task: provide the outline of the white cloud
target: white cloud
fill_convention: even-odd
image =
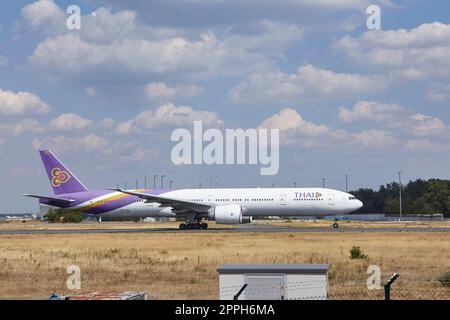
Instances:
[[[328,127],[322,124],[318,125],[311,122],[305,121],[299,113],[295,110],[287,108],[289,109],[284,109],[263,121],[260,126],[262,128],[271,129],[290,130],[294,129],[298,132],[300,132],[306,136],[316,136],[330,133]]]
[[[143,160],[154,159],[160,156],[160,152],[158,149],[152,148],[153,149],[147,148],[139,147],[130,154],[127,154],[120,156],[120,160],[123,161],[129,162],[130,161],[139,161]]]
[[[371,122],[376,126],[372,128],[367,128],[367,122],[364,130],[359,132],[351,132],[350,127],[344,130],[326,125],[305,120],[295,109],[284,109],[264,120],[259,127],[263,128],[280,130],[280,144],[322,149],[326,148],[332,150],[336,148],[347,148],[351,149],[372,148],[382,149],[400,146],[408,150],[416,149],[432,149],[442,145],[447,145],[450,138],[450,129],[441,119],[415,112],[405,107],[395,104],[383,104],[378,102],[364,101],[358,101],[352,109],[341,109],[340,118],[345,122],[356,122],[360,121]],[[432,141],[426,137],[433,138]]]
[[[346,140],[348,135],[343,130],[334,130],[323,124],[317,124],[313,122],[304,120],[303,118],[296,110],[287,108],[289,109],[284,109],[277,113],[266,119],[260,124],[259,128],[272,129],[280,129],[280,143],[283,145],[295,145],[309,148],[313,147],[322,148],[327,148],[333,146],[338,142],[343,144]]]
[[[343,122],[368,121],[379,121],[384,122],[388,121],[391,122],[395,120],[395,116],[405,109],[397,104],[385,104],[373,101],[358,101],[351,110],[344,107],[339,108],[339,117]]]
[[[442,135],[449,133],[449,129],[442,120],[436,117],[426,115],[418,113],[411,109],[397,104],[389,103],[383,103],[372,101],[359,101],[350,109],[341,106],[339,113],[340,120],[347,123],[356,122],[376,123],[379,128],[400,130],[405,134],[416,136],[431,136]]]
[[[390,132],[386,131],[379,130],[375,130],[371,129],[372,130],[366,130],[359,133],[354,133],[350,136],[355,139],[354,143],[366,147],[386,147],[391,146],[395,144],[395,140],[392,136]]]
[[[450,99],[450,84],[435,84],[427,87],[426,91],[426,95],[429,100],[436,101],[445,101]]]
[[[184,30],[173,30],[157,32],[138,23],[133,12],[123,11],[112,13],[108,9],[101,8],[96,11],[96,17],[83,15],[81,32],[66,32],[47,38],[38,45],[29,59],[32,64],[50,73],[84,74],[97,70],[136,74],[189,74],[198,76],[207,75],[240,75],[267,69],[274,64],[274,60],[279,58],[286,47],[292,42],[302,40],[303,29],[295,25],[269,22],[261,22],[258,33],[245,36],[233,34],[225,36],[220,39],[211,31],[204,32],[199,35],[186,34]]]
[[[103,148],[107,148],[108,144],[107,140],[104,138],[94,134],[90,134],[85,136],[77,137],[70,137],[62,136],[48,137],[43,139],[35,138],[33,140],[32,145],[35,150],[38,150],[44,148],[51,148],[55,152],[65,152],[70,151],[74,152],[76,151],[87,152],[94,151],[101,152]]]
[[[201,120],[205,126],[217,126],[222,124],[222,121],[216,113],[207,111],[197,111],[188,106],[176,106],[170,103],[160,106],[156,111],[148,110],[144,111],[139,114],[133,119],[118,124],[117,128],[117,132],[121,134],[127,134],[136,131],[154,128],[156,127],[177,126],[187,125],[188,126],[192,126],[195,120]]]
[[[97,124],[99,127],[104,128],[109,128],[114,126],[115,122],[112,118],[108,117],[100,120]]]
[[[407,141],[406,145],[406,149],[413,152],[441,152],[445,150],[449,150],[449,145],[444,143],[434,142],[428,139],[412,139]]]
[[[426,78],[433,75],[446,75],[450,74],[450,59],[447,58],[450,54],[450,24],[445,24],[438,22],[426,23],[412,29],[385,30],[368,31],[357,38],[346,36],[336,43],[334,47],[342,52],[352,60],[364,65],[368,65],[388,68],[395,77],[409,80],[414,80]]]
[[[411,115],[407,121],[405,127],[412,131],[413,134],[419,136],[425,136],[442,135],[447,132],[447,134],[449,130],[448,128],[441,119],[435,117],[424,115],[420,113],[416,113]]]
[[[95,88],[91,86],[89,86],[85,88],[85,91],[87,95],[92,97],[96,95],[97,93]]]
[[[306,65],[299,68],[297,73],[293,74],[289,74],[281,72],[276,72],[261,74],[256,74],[241,82],[231,90],[230,95],[233,101],[238,103],[273,102],[287,102],[297,100],[302,98],[321,99],[328,97],[347,94],[369,93],[382,90],[386,84],[381,78],[356,74],[342,73],[337,73],[310,65]]]
[[[45,33],[53,33],[63,31],[66,26],[65,20],[66,20],[64,12],[55,4],[53,0],[38,0],[23,7],[21,11],[21,15],[24,21],[34,30],[38,31],[42,31]]]
[[[199,87],[194,85],[184,85],[173,87],[168,86],[164,83],[156,82],[152,82],[146,85],[146,92],[150,99],[160,101],[170,101],[176,97],[189,98],[198,95],[203,90]]]
[[[77,35],[73,34],[61,35],[47,39],[39,44],[30,58],[31,63],[36,66],[49,71],[57,71],[72,74],[78,74],[96,69],[116,70],[136,74],[143,73],[157,74],[174,73],[215,74],[220,73],[231,75],[241,73],[243,69],[259,69],[259,66],[268,66],[262,54],[246,52],[239,48],[228,48],[211,33],[201,34],[200,39],[192,41],[182,38],[176,38],[164,40],[152,41],[141,39],[120,39],[108,44],[91,43],[83,40]],[[231,55],[234,50],[237,55]],[[250,62],[246,66],[244,62]]]
[[[168,87],[165,83],[149,83],[146,87],[146,92],[148,96],[152,99],[161,100],[165,100],[165,99],[169,100],[173,98],[175,95],[175,88]]]
[[[52,120],[49,125],[51,129],[61,131],[67,131],[80,130],[89,127],[93,124],[92,120],[84,118],[74,113],[65,113]]]
[[[50,112],[50,108],[48,104],[43,101],[37,96],[29,92],[20,92],[4,91],[0,88],[0,114],[10,116],[19,115],[40,114],[44,114]]]
[[[0,124],[0,132],[4,134],[21,135],[21,134],[29,132],[34,133],[38,133],[45,132],[46,130],[46,126],[34,119],[28,118],[26,118],[16,123],[12,123]]]

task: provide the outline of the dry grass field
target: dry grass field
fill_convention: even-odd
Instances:
[[[223,233],[165,233],[41,235],[0,235],[0,299],[17,299],[48,298],[52,291],[62,294],[71,293],[66,287],[67,276],[66,267],[75,264],[81,268],[82,291],[101,290],[137,290],[149,292],[149,299],[218,299],[218,275],[216,270],[219,265],[229,263],[330,263],[330,295],[341,298],[364,298],[367,267],[372,264],[381,266],[383,282],[395,271],[400,274],[396,287],[410,287],[448,292],[450,297],[449,289],[441,286],[436,278],[450,269],[450,232],[373,233]],[[349,259],[349,249],[358,245],[369,258],[356,260]],[[362,292],[360,296],[350,296],[355,293]],[[421,295],[415,298],[433,297]],[[382,296],[381,289],[376,295]]]
[[[180,222],[174,221],[170,221],[158,223],[144,222],[106,222],[100,223],[92,221],[85,221],[76,224],[66,223],[48,223],[44,221],[36,220],[12,220],[10,221],[0,220],[0,230],[21,230],[34,229],[41,230],[64,229],[138,229],[161,228],[178,228]],[[450,229],[450,221],[410,221],[406,222],[390,221],[377,221],[373,222],[344,220],[339,222],[340,228],[419,228],[446,227]],[[334,221],[326,220],[254,220],[253,224],[263,226],[278,226],[289,227],[312,228],[330,228]],[[212,221],[207,221],[210,228],[234,228],[237,226],[229,225],[217,225]]]

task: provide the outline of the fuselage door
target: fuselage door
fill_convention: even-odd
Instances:
[[[282,194],[279,196],[279,200],[280,206],[285,207],[287,206],[287,196],[286,194]]]
[[[327,196],[328,201],[328,205],[331,206],[335,206],[335,196],[331,193],[330,192]]]

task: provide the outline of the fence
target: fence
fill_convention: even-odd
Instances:
[[[268,296],[272,294],[278,295],[282,299],[291,300],[293,292],[298,293],[299,289],[304,294],[298,299],[311,300],[322,300],[326,299],[335,300],[384,300],[388,298],[392,300],[450,300],[450,282],[441,281],[437,278],[431,277],[414,278],[404,277],[400,275],[398,279],[388,279],[392,282],[387,281],[378,288],[370,290],[367,285],[366,279],[362,278],[342,280],[331,280],[328,284],[328,296],[318,296],[308,295],[308,292],[313,292],[316,288],[324,285],[323,281],[311,281],[286,284],[286,287],[262,285],[263,286],[253,285],[252,287],[246,286],[242,287],[238,286],[220,287],[221,293],[225,293],[230,292],[238,296]]]

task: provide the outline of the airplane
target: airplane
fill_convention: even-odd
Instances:
[[[179,226],[180,230],[193,229],[208,229],[208,224],[202,221],[206,219],[214,221],[218,224],[238,224],[251,223],[253,217],[277,216],[282,217],[315,216],[326,216],[347,214],[362,207],[363,203],[351,194],[336,190],[325,188],[226,188],[170,190],[164,189],[138,189],[126,190],[118,188],[95,190],[90,190],[49,150],[41,150],[39,152],[54,192],[52,196],[31,194],[21,194],[28,197],[38,198],[40,203],[56,209],[67,210],[73,210],[98,217],[101,222],[101,217],[158,217],[181,218],[187,221]],[[335,222],[332,226],[336,229],[339,225]]]

